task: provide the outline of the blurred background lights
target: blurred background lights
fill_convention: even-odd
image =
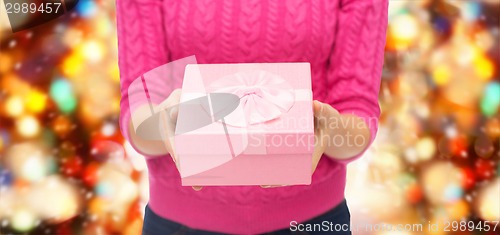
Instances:
[[[33,182],[38,181],[42,179],[50,173],[52,161],[51,157],[45,147],[43,147],[40,143],[34,142],[26,142],[10,146],[7,150],[6,155],[6,161],[7,165],[14,175],[15,176],[25,180]]]
[[[0,168],[0,187],[5,186],[10,186],[13,180],[13,178],[11,172],[9,170]],[[2,190],[1,188],[0,190]]]
[[[477,198],[477,204],[476,202],[477,207],[476,209],[479,213],[482,219],[489,221],[496,221],[500,220],[500,210],[497,208],[500,208],[500,178],[497,177],[495,180],[482,187]]]
[[[50,88],[50,94],[51,98],[55,101],[59,109],[64,113],[69,113],[73,112],[76,107],[77,103],[77,99],[73,93],[73,89],[71,84],[66,80],[62,79],[58,79],[54,81],[53,81]]]
[[[436,85],[444,85],[448,83],[450,81],[451,77],[451,72],[450,68],[446,65],[445,64],[441,64],[441,65],[436,66],[432,72],[433,78]]]
[[[91,40],[84,42],[78,50],[80,50],[80,52],[83,56],[85,58],[90,62],[94,63],[99,62],[102,60],[105,54],[105,49],[104,47],[99,41],[95,40]]]
[[[480,48],[475,47],[475,46],[467,41],[464,40],[461,44],[462,46],[453,49],[453,56],[460,66],[469,66],[469,65],[481,52]]]
[[[477,33],[476,34],[474,38],[475,42],[475,44],[483,50],[491,50],[494,45],[495,47],[495,41],[497,37],[496,38],[486,30],[482,30]]]
[[[475,71],[477,75],[480,79],[487,80],[488,80],[493,76],[494,72],[494,64],[487,58],[481,55],[474,58],[474,59],[473,63],[475,67]]]
[[[480,135],[476,140],[474,146],[475,153],[480,157],[484,158],[488,158],[491,157],[494,152],[495,148],[495,147],[492,141],[486,136],[484,135]]]
[[[84,60],[82,55],[75,52],[70,55],[66,57],[61,65],[61,69],[64,74],[70,78],[71,78],[81,73],[84,67]]]
[[[388,42],[388,46],[395,49],[403,49],[409,47],[415,40],[419,33],[419,28],[418,23],[414,16],[403,12],[393,17],[388,29],[389,35]]]
[[[102,141],[96,141],[96,142],[92,144],[90,151],[90,155],[95,159],[99,161],[118,160],[123,160],[125,152],[124,151],[123,146],[113,141],[110,141],[104,140]]]
[[[492,116],[498,113],[498,112],[500,105],[500,82],[491,82],[489,83],[488,83],[483,94],[480,105],[482,113],[487,116]]]
[[[38,158],[28,158],[24,163],[22,169],[22,173],[25,178],[29,180],[34,181],[39,179],[46,175],[47,171],[46,167],[44,170],[42,159]]]
[[[423,186],[424,188],[424,193],[429,200],[433,203],[437,205],[443,205],[451,201],[455,201],[457,199],[461,196],[461,191],[456,187],[461,184],[461,174],[458,168],[451,163],[447,162],[436,162],[425,168],[422,175]]]
[[[95,1],[91,0],[80,0],[78,3],[77,7],[76,5],[76,10],[79,14],[81,16],[87,18],[89,18],[95,15],[98,11]]]
[[[0,129],[0,150],[1,150],[10,144],[10,141],[9,134],[6,130],[2,129]]]
[[[474,171],[469,167],[466,167],[462,168],[460,177],[461,177],[462,184],[461,184],[464,190],[468,190],[472,189],[475,185],[476,181],[476,177]]]
[[[53,131],[58,135],[62,137],[66,136],[72,129],[73,125],[71,121],[68,117],[64,115],[60,115],[53,120],[52,125]]]
[[[76,28],[68,28],[64,33],[64,35],[62,39],[63,44],[72,49],[81,44],[83,36],[83,33],[80,29]]]
[[[480,158],[475,160],[475,171],[476,175],[479,180],[488,180],[495,176],[496,172],[496,162],[499,162],[491,159],[482,159]]]
[[[461,184],[449,184],[451,185],[447,185],[444,192],[444,196],[446,200],[447,203],[452,203],[457,201],[462,198],[463,194],[463,190],[462,189]]]
[[[18,96],[12,96],[8,98],[5,104],[5,110],[7,114],[8,115],[12,117],[17,117],[21,115],[24,111],[24,104],[22,98]]]
[[[93,19],[95,22],[95,31],[98,35],[102,37],[106,37],[110,35],[114,30],[114,22],[106,17],[96,17]]]
[[[112,196],[113,188],[115,186],[108,184],[110,183],[102,182],[101,182],[96,185],[95,190],[96,194],[102,197],[112,200]]]
[[[34,113],[38,113],[44,110],[46,105],[47,98],[45,94],[41,92],[36,90],[32,90],[28,95],[26,98],[26,107],[30,112]]]
[[[52,223],[59,223],[69,219],[77,215],[80,209],[80,196],[75,187],[59,176],[50,176],[36,184],[31,188],[27,197],[27,202],[34,211],[42,218],[48,220]],[[40,198],[44,198],[44,200],[40,200]]]
[[[420,160],[425,161],[430,159],[434,156],[436,149],[436,144],[432,138],[427,137],[421,139],[417,142],[416,149],[418,155],[420,159]]]
[[[465,1],[462,3],[462,7],[460,8],[461,12],[461,16],[462,16],[464,20],[469,21],[474,21],[478,19],[478,18],[481,14],[481,6],[478,2],[472,1]]]
[[[40,131],[40,127],[38,119],[32,116],[28,115],[19,118],[16,122],[16,127],[19,133],[20,134],[25,137],[33,137],[37,135]]]
[[[459,201],[452,202],[445,206],[445,209],[448,216],[451,221],[459,221],[466,220],[469,215],[470,208],[468,203],[464,200],[457,200]]]
[[[36,224],[36,220],[37,220],[35,216],[30,210],[25,209],[22,209],[15,211],[11,219],[12,226],[16,231],[21,232],[25,232],[31,230]]]
[[[111,136],[115,134],[117,130],[116,126],[114,124],[110,123],[105,123],[101,128],[101,133],[105,136]]]
[[[498,117],[488,120],[485,126],[486,132],[487,135],[491,138],[496,138],[500,137],[500,118]]]
[[[0,61],[2,61],[2,63],[0,65],[0,72],[3,73],[7,72],[12,66],[12,58],[3,53],[0,52]]]

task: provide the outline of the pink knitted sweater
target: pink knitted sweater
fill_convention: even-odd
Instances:
[[[144,73],[167,62],[195,54],[199,63],[298,62],[310,62],[311,66],[314,99],[328,103],[342,113],[353,113],[368,120],[373,140],[377,130],[376,120],[379,116],[378,96],[386,34],[388,0],[196,0],[117,0],[117,16],[120,72],[121,76],[121,116],[120,121],[122,133],[128,138],[127,130],[130,114],[127,92],[130,83]],[[324,155],[315,172],[310,186],[293,186],[264,189],[258,186],[224,187],[206,187],[197,193],[190,187],[181,187],[179,174],[169,156],[151,158],[146,156],[149,171],[150,197],[149,205],[153,211],[161,216],[194,228],[226,233],[245,234],[261,233],[289,227],[290,221],[305,221],[326,212],[343,200],[346,174],[346,164],[359,156],[340,162]],[[152,87],[150,91],[167,97],[170,92]],[[172,81],[174,88],[181,88],[181,81]]]

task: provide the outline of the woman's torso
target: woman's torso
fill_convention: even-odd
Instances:
[[[261,62],[307,62],[311,64],[313,90],[314,98],[322,100],[329,91],[326,79],[330,54],[335,38],[338,7],[338,1],[317,0],[312,1],[300,0],[257,0],[253,1],[201,0],[194,1],[172,0],[164,0],[162,5],[164,28],[170,60],[174,60],[195,55],[198,63],[238,63]],[[345,166],[326,158],[322,159],[315,172],[311,186],[293,186],[268,189],[263,189],[258,186],[226,187],[206,187],[197,193],[191,187],[181,187],[179,175],[170,158],[148,159],[151,199],[150,204],[155,212],[163,216],[189,225],[201,227],[215,227],[217,218],[209,218],[207,224],[203,221],[191,221],[197,218],[193,213],[206,214],[203,218],[217,215],[226,219],[236,217],[240,218],[233,223],[249,224],[268,219],[266,213],[271,216],[278,215],[285,221],[289,221],[288,217],[282,215],[283,207],[300,206],[310,198],[315,201],[309,207],[316,205],[321,208],[303,208],[311,211],[297,213],[305,218],[315,216],[331,208],[342,200],[345,183]],[[228,215],[221,215],[216,212],[204,211],[204,208],[181,207],[175,204],[184,202],[196,205],[223,205]],[[253,224],[258,228],[274,227],[273,223],[261,226]],[[172,202],[167,200],[178,200],[182,198],[183,202]],[[321,195],[315,200],[316,194],[328,194],[332,195]],[[186,212],[179,212],[180,208],[186,208]]]

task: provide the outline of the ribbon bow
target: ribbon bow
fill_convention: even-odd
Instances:
[[[234,94],[240,98],[240,104],[237,109],[239,108],[243,109],[243,112],[233,112],[224,118],[224,122],[230,125],[240,127],[266,122],[277,118],[290,109],[293,105],[295,101],[294,90],[290,84],[280,76],[261,70],[236,73],[222,78],[211,83],[208,88],[211,93],[229,93]]]

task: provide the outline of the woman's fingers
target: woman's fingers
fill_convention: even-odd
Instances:
[[[272,188],[281,187],[285,187],[289,185],[260,185],[261,188]]]
[[[172,107],[171,107],[168,112],[170,117],[170,120],[174,123],[178,122],[177,121],[178,113],[178,107],[177,105]]]
[[[322,111],[323,105],[324,104],[316,100],[314,100],[313,103],[313,107],[314,117],[316,117],[320,116]]]
[[[174,139],[173,138],[175,134],[175,129],[178,113],[178,104],[180,100],[181,89],[176,89],[170,94],[168,98],[163,101],[159,106],[161,121],[160,126],[164,134],[163,136],[163,140],[167,150],[176,165],[179,164],[175,155]]]
[[[168,111],[170,118],[173,123],[175,123],[177,122],[178,112],[178,108],[180,100],[181,90],[179,89],[175,89],[171,94],[168,99],[169,99],[168,104],[169,102],[170,107],[168,107]]]
[[[171,93],[163,102],[159,104],[159,108],[163,110],[168,110],[174,106],[176,106],[179,104],[180,100],[181,90],[179,89],[175,89],[175,90],[171,92]]]
[[[318,132],[318,130],[322,130],[324,131],[320,133],[326,135],[331,134],[332,128],[336,126],[340,120],[340,113],[334,108],[331,105],[315,100],[313,102],[314,118],[315,132]]]
[[[204,187],[200,186],[192,186],[192,187],[195,191],[199,191]]]
[[[313,103],[314,118],[315,126],[315,146],[312,158],[312,172],[314,172],[318,164],[321,157],[325,151],[328,144],[329,136],[334,130],[332,129],[335,123],[339,121],[340,116],[338,111],[328,104],[320,102],[321,101],[314,100]]]
[[[314,100],[313,102],[313,106],[314,116],[317,118],[330,118],[335,117],[339,115],[339,112],[330,105],[325,103],[319,102],[321,101]]]
[[[317,133],[315,137],[315,143],[314,150],[312,156],[312,172],[314,172],[325,150],[325,146],[326,144],[324,142],[325,138],[323,138],[322,133]],[[319,131],[322,132],[321,128]]]
[[[178,113],[178,105],[180,101],[180,97],[181,91],[180,89],[175,89],[170,95],[170,96],[161,103],[158,108],[159,108],[161,113],[162,113],[162,121],[163,121],[166,128],[167,134],[168,137],[172,137],[174,133],[175,127],[177,121]]]

